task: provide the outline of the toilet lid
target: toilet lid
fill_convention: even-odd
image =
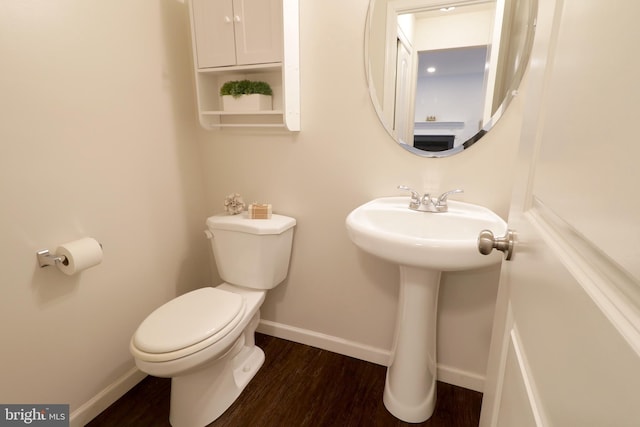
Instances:
[[[190,292],[172,300],[152,312],[142,323],[137,330],[133,338],[134,345],[140,350],[150,353],[166,353],[186,348],[211,337],[219,332],[241,313],[244,303],[242,296],[234,293],[209,287]]]

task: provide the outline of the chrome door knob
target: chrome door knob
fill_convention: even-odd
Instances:
[[[515,232],[511,230],[507,230],[507,234],[503,237],[496,238],[490,230],[482,230],[478,237],[478,249],[481,254],[486,255],[490,254],[494,248],[495,249],[504,252],[505,260],[512,260],[515,237]]]

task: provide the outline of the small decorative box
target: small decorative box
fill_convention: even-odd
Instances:
[[[249,205],[248,211],[250,219],[270,219],[272,215],[272,208],[271,204],[263,204],[253,203]]]

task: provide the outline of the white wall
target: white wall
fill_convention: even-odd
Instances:
[[[449,15],[441,15],[434,17],[428,17],[416,20],[415,31],[413,42],[416,51],[422,51],[457,48],[472,46],[490,45],[493,31],[493,21],[496,7],[486,3],[486,9],[471,12]]]
[[[390,349],[396,313],[398,272],[396,267],[359,251],[348,239],[344,224],[347,214],[359,204],[376,197],[398,194],[397,185],[403,184],[433,192],[462,188],[466,191],[459,199],[482,204],[506,216],[511,182],[505,180],[518,136],[520,103],[516,101],[491,133],[469,150],[451,158],[439,159],[419,158],[398,147],[384,131],[369,100],[363,61],[364,26],[368,1],[322,1],[301,0],[301,50],[302,132],[294,134],[225,130],[199,133],[205,164],[207,210],[220,212],[225,195],[240,192],[246,200],[272,203],[275,212],[294,216],[298,221],[289,276],[285,283],[269,293],[262,311],[263,320],[304,330],[291,333],[296,339],[318,342],[328,337],[304,337],[305,330],[338,338],[335,348],[355,347],[352,354],[359,355],[358,345],[373,347],[372,354],[383,354]],[[498,274],[498,268],[481,271],[445,274],[440,298],[439,357],[441,363],[477,377],[484,376]]]
[[[194,132],[195,119],[185,5],[172,0],[149,1],[107,0],[8,0],[0,2],[0,118],[0,289],[0,337],[0,403],[70,403],[72,412],[134,367],[127,343],[140,321],[154,308],[180,293],[207,283],[206,248],[201,232],[205,216],[202,201],[202,178]],[[53,267],[39,269],[35,251],[45,248],[55,249],[58,244],[84,236],[95,236],[104,246],[104,263],[73,277],[66,276]]]
[[[348,240],[343,221],[350,210],[373,197],[395,194],[398,183],[433,191],[464,188],[463,200],[479,203],[506,215],[509,202],[509,168],[519,131],[520,101],[516,101],[496,128],[475,147],[449,159],[424,159],[411,155],[390,141],[370,104],[363,68],[363,31],[368,1],[301,0],[302,133],[297,134],[251,131],[196,132],[186,5],[174,0],[132,2],[123,0],[8,0],[0,3],[0,55],[3,65],[0,82],[2,124],[0,128],[0,234],[3,244],[0,248],[0,322],[2,334],[0,402],[69,402],[74,412],[132,369],[127,341],[141,320],[153,309],[174,296],[208,282],[210,253],[202,234],[205,216],[221,210],[225,195],[236,190],[248,199],[273,203],[275,211],[298,218],[289,279],[269,294],[261,314],[266,320],[343,340],[349,345],[356,343],[386,352],[390,348],[395,319],[398,275],[396,267],[362,253]],[[444,275],[440,301],[439,358],[454,383],[456,368],[469,376],[484,374],[498,269]],[[72,277],[37,267],[35,251],[86,235],[97,237],[104,245],[105,256],[103,264]]]
[[[483,84],[484,77],[483,73],[468,73],[459,75],[427,76],[418,78],[416,89],[416,112],[415,117],[416,121],[424,121],[428,115],[437,116],[438,120],[449,121],[469,121],[474,120],[476,127],[481,119],[481,115],[484,97]]]

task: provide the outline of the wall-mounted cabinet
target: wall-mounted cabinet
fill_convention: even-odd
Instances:
[[[299,29],[298,0],[191,0],[190,7],[196,90],[200,123],[206,130],[227,127],[279,127],[294,131],[300,131],[299,60]],[[251,112],[227,112],[222,109],[222,101],[218,90],[227,81],[244,79],[266,81],[273,89],[273,109]]]
[[[215,67],[282,62],[283,44],[283,31],[282,0],[193,0],[193,9],[195,42],[197,51],[197,65],[198,69]]]

